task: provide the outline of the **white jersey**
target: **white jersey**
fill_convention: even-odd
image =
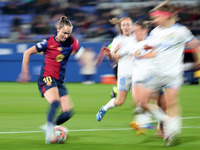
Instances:
[[[132,81],[133,83],[144,80],[151,74],[151,71],[153,66],[152,61],[153,61],[152,58],[137,58],[137,56],[141,56],[146,54],[152,50],[144,50],[144,45],[150,45],[147,43],[151,42],[147,39],[143,41],[137,41],[137,40],[129,42],[124,49],[124,52],[129,53],[132,57],[134,68],[132,72]],[[120,55],[123,55],[123,53],[120,53]]]
[[[118,62],[118,76],[122,76],[126,77],[128,76],[132,76],[133,66],[132,60],[133,61],[128,55],[127,53],[126,55],[122,55],[124,56],[120,58]],[[121,47],[120,48],[117,53],[121,53],[126,45],[127,45],[128,42],[131,41],[133,42],[135,39],[135,37],[133,36],[129,37],[125,37],[121,35],[117,35],[119,36],[116,36],[113,40],[111,48],[111,54],[119,43]]]
[[[183,52],[185,48],[185,44],[193,39],[194,37],[190,31],[185,26],[175,23],[177,24],[175,24],[168,28],[157,27],[151,31],[150,35],[154,42],[153,45],[157,47],[155,48],[156,52],[156,56],[154,59],[154,70],[153,70],[155,75],[166,76],[176,76],[182,74],[183,70]]]

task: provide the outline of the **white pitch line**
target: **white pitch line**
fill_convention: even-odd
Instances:
[[[200,128],[200,126],[187,126],[189,127],[185,126],[187,127],[181,127],[184,128]]]
[[[41,131],[20,131],[16,132],[0,132],[0,134],[11,134],[24,133],[34,133],[43,132]]]
[[[182,118],[180,119],[196,119],[200,118],[200,117],[184,117]]]
[[[131,130],[131,128],[117,128],[119,129],[115,128],[117,129],[84,129],[80,130],[82,129],[78,130],[70,130],[68,131],[77,132],[81,132],[88,131],[86,132],[91,131],[115,131],[119,130],[117,131],[127,130]],[[181,127],[184,128],[200,128],[200,126],[184,126],[186,127]]]
[[[126,130],[130,130],[130,128],[117,128],[115,129],[87,129],[73,130],[68,130],[71,132],[82,132],[97,131],[119,131]],[[12,134],[27,133],[35,133],[44,132],[42,131],[20,131],[16,132],[0,132],[0,134]],[[185,129],[194,128],[200,128],[200,126],[184,126],[186,127],[181,127]],[[181,119],[196,119],[200,118],[200,117],[185,117],[183,118]],[[154,122],[156,121],[151,121]]]
[[[200,117],[185,117],[181,118],[182,120],[187,119],[199,119]],[[157,120],[154,120],[150,121],[150,123],[154,123],[158,121]]]
[[[115,129],[87,129],[73,130],[69,130],[69,132],[84,132],[99,131],[119,131],[128,130],[132,130],[129,128],[117,128]],[[20,131],[22,132],[18,131],[20,132],[0,132],[0,134],[18,134],[23,133],[21,134],[26,133],[35,133],[44,132],[42,131]],[[194,128],[200,128],[200,126],[184,126],[186,127],[181,127],[185,129]]]

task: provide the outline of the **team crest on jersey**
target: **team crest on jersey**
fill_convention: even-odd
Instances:
[[[57,49],[58,51],[62,51],[62,47],[58,47]]]
[[[58,56],[57,54],[56,60],[57,62],[61,62],[64,58],[65,56],[63,54],[59,54]]]

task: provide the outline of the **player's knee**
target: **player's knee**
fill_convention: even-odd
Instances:
[[[143,110],[148,111],[149,109],[148,103],[142,102],[141,101],[140,105]]]
[[[117,98],[115,102],[115,105],[118,106],[122,105],[123,104],[125,100],[121,98]]]

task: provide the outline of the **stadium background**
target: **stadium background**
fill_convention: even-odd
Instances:
[[[0,71],[1,69],[0,77],[0,81],[14,81],[16,80],[21,68],[22,55],[25,50],[39,41],[55,33],[56,31],[54,25],[63,14],[67,16],[74,25],[73,34],[82,44],[86,48],[93,48],[97,55],[102,45],[110,43],[117,32],[113,25],[109,24],[109,19],[116,17],[120,18],[128,16],[131,17],[134,22],[140,19],[149,19],[148,12],[149,10],[162,1],[156,0],[153,1],[147,0],[71,0],[2,0],[0,2]],[[172,2],[176,8],[176,13],[178,13],[180,23],[188,27],[196,37],[200,39],[200,0],[194,0],[186,1],[182,0],[173,0]],[[79,73],[79,67],[73,56],[69,59],[66,75],[66,82],[81,82],[81,76]],[[31,81],[36,81],[39,71],[41,63],[43,59],[43,55],[36,55],[32,56],[31,55],[30,70],[32,78]],[[95,76],[95,82],[100,82],[100,76],[107,74],[113,74],[111,63],[105,57],[102,64],[98,69],[97,73]],[[185,79],[187,83],[197,83],[198,79],[193,78],[193,70],[185,71]],[[191,53],[186,53],[185,62],[193,61]]]

